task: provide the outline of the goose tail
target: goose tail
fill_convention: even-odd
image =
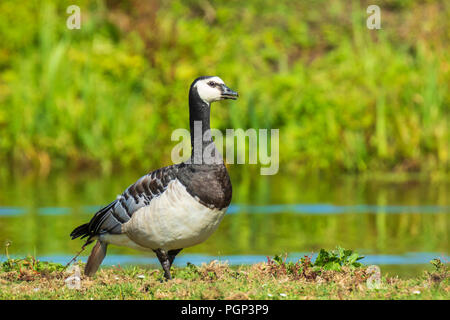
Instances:
[[[70,236],[72,239],[72,240],[77,238],[81,236],[83,238],[89,235],[89,225],[90,224],[86,223],[82,225],[81,225],[76,228],[71,232]]]

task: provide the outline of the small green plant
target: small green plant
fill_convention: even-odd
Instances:
[[[284,271],[289,274],[293,274],[298,273],[301,267],[299,263],[295,263],[291,261],[290,262],[286,262],[287,258],[287,255],[286,254],[284,259],[279,255],[275,255],[273,259],[271,260],[270,259],[268,260],[270,264],[270,260],[278,266],[286,270]]]
[[[426,271],[426,274],[433,284],[439,284],[446,279],[448,279],[449,275],[448,269],[445,263],[442,262],[439,258],[432,259],[429,263],[433,265],[435,269],[434,270],[430,272]]]
[[[340,271],[343,266],[347,266],[353,268],[361,267],[362,263],[356,262],[364,258],[364,256],[361,256],[357,253],[352,250],[342,248],[338,246],[336,250],[330,251],[324,250],[326,249],[321,249],[313,265],[316,270],[319,269],[329,270]]]
[[[323,249],[321,249],[315,261],[313,263],[310,256],[305,256],[295,263],[291,261],[286,263],[287,257],[286,255],[284,259],[279,255],[275,255],[273,259],[269,258],[267,264],[273,274],[282,274],[291,275],[295,278],[314,278],[323,271],[327,270],[334,271],[342,271],[342,267],[349,267],[353,270],[362,266],[358,261],[365,257],[351,250],[345,249],[338,246],[336,250],[330,251]]]
[[[442,261],[438,258],[436,258],[432,260],[431,259],[430,264],[431,264],[435,267],[435,271],[437,272],[441,272],[445,267],[444,263],[442,263]]]

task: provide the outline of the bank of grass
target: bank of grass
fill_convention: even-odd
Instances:
[[[67,286],[66,279],[72,275],[74,269],[66,271],[62,265],[38,261],[30,257],[24,259],[6,260],[0,267],[0,299],[156,299],[295,299],[450,299],[449,273],[447,266],[438,259],[431,261],[435,270],[410,279],[401,279],[382,274],[377,284],[377,275],[373,267],[361,265],[357,262],[358,256],[347,255],[345,259],[338,255],[322,252],[322,261],[318,258],[314,263],[306,256],[296,263],[284,261],[280,256],[263,263],[233,267],[214,261],[198,266],[189,264],[185,267],[172,267],[172,274],[174,279],[170,281],[163,281],[161,270],[138,267],[116,267],[102,268],[92,279],[81,275],[80,289],[72,289]]]

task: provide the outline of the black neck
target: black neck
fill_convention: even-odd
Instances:
[[[210,104],[201,99],[197,92],[196,88],[191,88],[189,95],[189,107],[190,129],[191,141],[192,153],[191,158],[197,157],[201,158],[206,147],[213,143],[213,142],[210,130]],[[199,163],[198,161],[194,161],[194,163]]]
[[[208,137],[204,137],[206,131],[210,130],[210,104],[201,99],[196,90],[191,88],[189,96],[189,113],[190,125],[191,141],[191,145],[194,146],[194,134],[198,134],[200,132],[194,132],[195,126],[196,122],[197,127],[201,125],[201,132],[203,139]],[[211,137],[209,134],[209,140]]]

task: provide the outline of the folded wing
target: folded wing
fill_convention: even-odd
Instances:
[[[73,230],[70,236],[74,239],[79,237],[84,238],[88,236],[87,243],[92,242],[95,237],[104,233],[118,234],[122,233],[122,225],[131,219],[133,214],[141,208],[149,205],[152,200],[160,196],[167,188],[170,181],[176,179],[176,175],[178,168],[177,164],[156,170],[142,177],[135,183],[128,187],[122,194],[118,196],[116,200],[99,210],[89,222],[78,227]]]

